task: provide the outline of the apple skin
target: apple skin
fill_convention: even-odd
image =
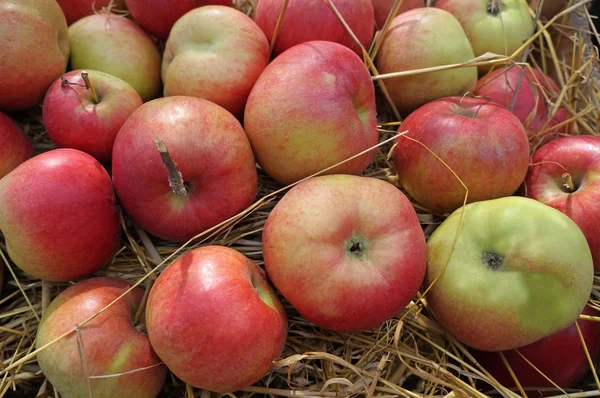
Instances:
[[[372,0],[373,5],[376,24],[376,28],[382,29],[387,19],[393,8],[395,0]],[[402,13],[416,8],[420,8],[425,7],[425,0],[403,0],[401,5],[396,16]]]
[[[409,132],[404,136],[398,137],[393,156],[394,165],[401,185],[415,200],[430,210],[441,214],[451,212],[463,205],[466,191],[462,184],[443,163],[426,149],[424,145],[447,164],[469,188],[467,201],[471,202],[498,198],[514,194],[523,182],[528,169],[530,152],[526,132],[517,118],[506,109],[487,99],[448,97],[430,102],[411,113],[404,121],[399,129]]]
[[[380,74],[405,71],[466,62],[474,58],[474,54],[468,39],[458,21],[449,12],[436,8],[430,7],[410,10],[395,17],[388,30],[376,58],[376,65]],[[386,79],[384,83],[396,107],[403,115],[407,115],[418,107],[436,99],[449,96],[459,96],[473,90],[477,81],[477,67],[468,67]]]
[[[20,129],[14,121],[4,113],[0,111],[0,179],[6,175],[11,171],[24,162],[34,156],[34,152],[31,141]]]
[[[375,178],[347,175],[317,176],[300,183],[287,192],[268,216],[263,233],[263,254],[267,273],[274,285],[300,314],[315,325],[337,332],[359,332],[379,326],[383,322],[398,315],[416,294],[424,278],[426,262],[426,241],[414,209],[404,194],[391,184]]]
[[[572,219],[580,228],[586,237],[592,253],[595,268],[600,270],[600,213],[596,210],[600,199],[600,136],[564,136],[549,142],[538,148],[533,155],[531,165],[524,184],[526,196],[539,201],[564,213]],[[568,173],[572,178],[575,189],[574,193],[564,186],[566,180],[562,177],[564,173]]]
[[[250,386],[271,370],[273,361],[282,354],[287,335],[287,316],[284,308],[276,294],[265,278],[264,272],[248,258],[233,249],[222,246],[204,246],[187,252],[170,264],[155,282],[149,294],[146,311],[146,323],[151,343],[159,356],[174,374],[183,381],[195,387],[217,392],[231,392]]]
[[[30,275],[47,281],[62,282],[76,279],[91,274],[109,262],[116,253],[120,243],[120,230],[118,210],[109,174],[98,161],[86,153],[72,149],[54,149],[29,159],[0,180],[0,229],[4,235],[9,255],[16,265]]]
[[[239,118],[243,117],[244,108],[249,94],[256,81],[270,61],[268,42],[263,32],[251,18],[231,7],[219,6],[206,6],[189,11],[176,22],[167,41],[162,64],[162,76],[164,84],[164,96],[182,95],[193,96],[206,99],[223,107]]]
[[[55,0],[2,0],[0,4],[0,53],[3,59],[0,65],[0,76],[2,76],[2,85],[0,89],[0,109],[9,110],[22,110],[36,106],[42,101],[46,91],[53,81],[65,72],[70,52],[65,16]]]
[[[91,379],[91,387],[94,398],[113,398],[117,391],[119,396],[142,398],[153,398],[159,395],[167,374],[167,370],[153,350],[147,336],[135,328],[132,319],[142,302],[144,291],[140,288],[135,288],[96,318],[79,328],[87,362],[88,376],[111,375],[148,367],[150,368],[117,377]],[[37,334],[36,347],[40,348],[78,325],[107,306],[130,288],[131,284],[121,279],[97,277],[84,280],[63,290],[51,303],[45,312],[39,325]],[[60,394],[65,397],[88,396],[88,389],[77,340],[77,334],[73,333],[37,354],[37,360],[44,374]]]
[[[244,126],[259,164],[269,176],[282,184],[289,184],[328,168],[376,145],[379,134],[377,129],[375,91],[369,72],[359,57],[347,48],[337,43],[322,41],[312,41],[295,46],[280,55],[268,65],[257,81],[250,94],[245,109]],[[376,153],[372,150],[326,172],[328,174],[360,174],[366,169]]]
[[[123,207],[142,227],[155,236],[171,241],[185,242],[201,232],[239,213],[252,204],[258,190],[258,177],[252,148],[239,121],[223,108],[206,100],[194,97],[175,96],[156,99],[141,106],[127,120],[117,135],[113,149],[112,171],[115,190]],[[178,196],[170,186],[167,171],[155,144],[155,137],[159,137],[165,144],[188,188],[186,196]]]
[[[329,41],[341,44],[349,48],[362,57],[362,50],[349,34],[330,6],[327,0],[318,0],[314,1],[289,1],[274,46],[274,55],[278,55],[298,44],[311,41]],[[367,50],[374,33],[374,12],[371,0],[333,0],[332,2],[361,44]],[[255,10],[254,19],[264,32],[269,42],[272,42],[277,22],[284,4],[284,0],[259,0]]]
[[[115,14],[97,14],[83,17],[68,28],[71,51],[71,69],[76,70],[89,69],[101,71],[122,79],[133,87],[139,94],[144,102],[154,98],[159,94],[161,86],[161,57],[157,47],[148,34],[131,20]]]
[[[141,97],[129,84],[122,80],[106,73],[90,70],[86,71],[92,84],[97,92],[100,102],[96,104],[90,91],[85,87],[85,83],[81,75],[82,70],[74,70],[62,76],[70,82],[78,85],[62,85],[61,79],[56,80],[49,89],[45,97],[42,110],[43,122],[48,135],[58,147],[65,147],[77,149],[90,154],[102,163],[109,163],[112,156],[112,150],[115,138],[120,128],[133,111],[143,104]]]
[[[521,347],[553,334],[569,326],[576,320],[588,301],[593,285],[594,271],[591,253],[585,237],[579,228],[569,217],[557,210],[532,199],[515,196],[471,203],[462,208],[456,210],[432,233],[427,244],[428,254],[426,286],[437,280],[426,296],[428,306],[443,327],[463,344],[482,351],[501,351]]]
[[[94,14],[94,11],[100,11],[104,8],[109,6],[112,0],[56,0],[64,13],[66,19],[67,25],[71,25],[78,20],[86,16]],[[125,10],[125,5],[124,0],[113,0],[113,5],[112,9],[121,10]]]

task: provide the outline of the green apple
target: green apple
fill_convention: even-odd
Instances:
[[[577,225],[565,214],[540,202],[522,197],[507,197],[472,203],[455,211],[434,231],[428,242],[427,286],[436,280],[426,297],[429,306],[442,326],[464,344],[483,351],[497,351],[518,348],[565,329],[576,320],[586,304],[592,289],[594,271],[591,252],[584,235]]]

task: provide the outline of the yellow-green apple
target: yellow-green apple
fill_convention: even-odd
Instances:
[[[580,228],[586,237],[593,256],[595,268],[600,270],[600,213],[597,209],[600,201],[600,136],[584,136],[563,136],[545,144],[534,152],[524,186],[526,196],[553,207],[569,216]]]
[[[376,27],[380,29],[383,27],[387,19],[393,8],[393,6],[396,0],[372,0],[373,5],[376,24]],[[402,0],[402,3],[400,7],[396,16],[404,12],[417,8],[425,7],[425,0]]]
[[[290,184],[348,159],[362,152],[367,152],[329,170],[327,174],[361,174],[374,158],[375,150],[367,150],[378,143],[374,86],[367,68],[358,56],[341,44],[324,41],[312,41],[295,46],[280,55],[268,65],[257,81],[250,94],[245,109],[244,126],[259,164],[270,177],[283,184]]]
[[[120,230],[117,206],[109,174],[96,159],[85,153],[74,149],[62,148],[48,151],[27,160],[0,180],[0,229],[5,237],[8,253],[17,266],[34,277],[50,281],[68,281],[89,275],[108,263],[116,253],[120,243]]]
[[[258,189],[258,179],[255,161],[251,146],[239,121],[223,108],[209,101],[194,97],[174,96],[156,99],[141,106],[129,117],[117,135],[113,149],[112,170],[115,190],[123,207],[142,227],[155,236],[172,241],[187,241],[196,235],[238,213],[253,203]]]
[[[267,274],[274,285],[299,313],[317,326],[337,332],[359,332],[375,327],[401,313],[419,289],[424,278],[426,263],[426,241],[415,211],[406,196],[390,183],[374,178],[349,175],[328,175],[315,177],[302,182],[286,193],[268,216],[263,233],[263,253]]]
[[[427,243],[428,254],[426,284],[433,285],[425,297],[430,309],[443,327],[459,341],[468,346],[483,351],[501,351],[521,347],[560,331],[575,322],[586,304],[591,293],[594,277],[594,269],[590,249],[581,230],[569,217],[557,210],[533,199],[513,196],[467,204],[453,212],[432,234]]]
[[[274,360],[282,354],[287,334],[287,316],[284,308],[273,288],[269,285],[262,270],[249,259],[236,250],[222,246],[204,246],[187,252],[169,265],[161,274],[150,291],[146,311],[146,323],[149,337],[153,347],[160,358],[179,379],[195,387],[217,392],[231,392],[250,386],[271,371]]]
[[[67,25],[69,25],[86,16],[91,15],[105,8],[111,7],[111,10],[125,10],[125,5],[124,0],[56,0],[62,9],[66,18]]]
[[[0,111],[0,179],[13,170],[22,163],[32,157],[34,153],[31,141],[27,137],[13,120],[4,113]]]
[[[0,88],[0,109],[13,110],[21,110],[38,105],[42,100],[46,91],[53,81],[65,71],[69,57],[69,44],[65,17],[60,7],[55,0],[0,0],[0,53],[2,57],[0,64],[0,74],[2,81]]]
[[[164,96],[183,95],[203,98],[222,106],[236,116],[242,118],[247,98],[254,84],[269,62],[269,44],[263,32],[253,20],[243,13],[231,7],[219,6],[205,6],[189,11],[176,22],[167,41],[162,63],[162,77],[164,85]]]
[[[196,8],[208,5],[215,5],[232,6],[232,0],[125,0],[128,9],[136,21],[148,32],[160,40],[167,40],[170,32],[176,21],[186,13]]]
[[[117,396],[147,398],[157,397],[166,378],[167,370],[151,347],[148,337],[140,331],[132,319],[142,303],[144,292],[141,288],[136,287],[95,318],[84,325],[80,324],[103,309],[131,288],[131,284],[121,279],[97,277],[84,280],[68,287],[55,298],[44,313],[37,331],[36,347],[41,348],[79,325],[79,330],[51,345],[37,354],[38,363],[44,374],[63,397],[78,397],[111,398]],[[89,388],[86,376],[90,377]]]
[[[277,24],[286,0],[259,0],[255,10],[254,19],[264,32],[276,55],[298,44],[310,41],[332,41],[348,47],[362,57],[362,51],[359,45],[348,32],[329,4],[327,0],[302,1],[296,0],[289,1],[287,6],[276,37],[274,35]],[[371,0],[332,0],[333,4],[363,47],[367,50],[374,33],[374,12]]]
[[[68,28],[71,51],[71,68],[75,70],[91,69],[101,71],[122,79],[133,87],[139,94],[144,102],[156,97],[160,93],[161,81],[160,71],[161,65],[161,56],[155,43],[147,33],[131,20],[123,16],[108,13],[87,16],[79,20]]]
[[[93,156],[102,163],[110,162],[115,138],[119,130],[126,120],[142,103],[141,98],[135,89],[123,80],[102,72],[91,70],[74,70],[60,77],[49,89],[45,97],[42,110],[43,122],[48,135],[58,147],[66,147],[81,150]]]
[[[474,54],[468,39],[458,21],[449,13],[443,10],[429,7],[413,9],[395,17],[388,30],[376,59],[379,74],[414,70],[447,65],[464,63],[474,58]],[[384,83],[396,107],[402,114],[406,115],[426,103],[442,97],[462,95],[474,89],[477,81],[477,67],[467,67],[385,79]]]
[[[453,172],[461,179],[468,189],[468,203],[513,195],[523,182],[528,169],[530,151],[526,133],[518,118],[501,106],[487,99],[452,97],[446,97],[428,103],[411,113],[403,122],[401,129],[409,132],[404,136],[398,137],[393,159],[400,184],[416,201],[432,211],[441,214],[451,212],[463,205],[466,191]]]

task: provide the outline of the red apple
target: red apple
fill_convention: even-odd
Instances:
[[[523,182],[529,163],[529,145],[525,131],[519,120],[510,112],[494,102],[484,99],[449,97],[433,101],[417,109],[404,120],[400,129],[408,132],[405,137],[399,137],[392,156],[401,186],[418,202],[433,212],[442,213],[451,212],[463,205],[466,190],[452,173],[434,154],[446,163],[468,187],[468,203],[512,195]]]
[[[143,103],[138,93],[128,84],[122,80],[108,74],[92,70],[85,71],[75,70],[64,75],[51,86],[45,97],[43,105],[43,123],[50,138],[55,142],[57,146],[78,149],[91,155],[101,162],[106,163],[110,162],[115,138],[119,130],[131,113]],[[87,74],[88,84],[82,76],[83,73]],[[92,85],[86,89],[86,84]]]
[[[263,234],[263,252],[266,270],[274,285],[306,319],[323,328],[340,332],[358,332],[379,326],[383,322],[400,314],[415,295],[423,280],[426,264],[426,242],[414,208],[400,190],[388,183],[374,178],[346,175],[332,175],[311,178],[293,187],[277,204],[267,218]]]
[[[113,149],[112,168],[115,190],[124,209],[145,229],[156,236],[170,241],[186,241],[209,228],[237,214],[253,203],[258,189],[258,177],[252,148],[239,121],[223,108],[206,100],[193,97],[176,96],[157,99],[144,104],[129,117],[117,135]],[[166,145],[161,156],[157,148],[156,137]],[[169,157],[176,165],[164,166],[165,157]]]
[[[124,0],[56,0],[62,9],[65,15],[67,24],[69,25],[86,16],[91,15],[108,7],[112,4],[111,10],[123,10],[125,7]]]
[[[72,149],[54,149],[29,159],[0,180],[0,229],[5,237],[8,253],[16,265],[34,277],[50,281],[67,281],[89,275],[108,263],[116,253],[120,243],[120,229],[118,211],[110,176],[100,163],[86,153]]]
[[[600,136],[567,136],[548,142],[534,152],[524,186],[526,195],[559,210],[569,216],[581,229],[586,237],[593,256],[595,268],[600,270],[600,214],[597,207],[600,200]]]
[[[381,29],[384,25],[387,19],[393,8],[393,6],[396,0],[372,0],[373,5],[376,24],[377,28]],[[400,7],[396,16],[404,12],[417,8],[425,7],[425,0],[402,0],[402,3]]]
[[[276,26],[284,4],[284,0],[259,0],[255,10],[254,19],[264,32],[274,49],[276,55],[298,44],[310,41],[332,41],[348,47],[361,56],[362,52],[359,45],[355,42],[326,0],[306,1],[289,1],[279,28],[275,43],[272,43]],[[367,50],[374,33],[374,12],[371,0],[332,0],[332,2],[363,47]]]
[[[65,16],[55,0],[1,0],[0,5],[0,53],[2,57],[0,64],[0,74],[2,81],[0,88],[0,109],[13,110],[19,110],[29,108],[39,104],[42,100],[46,91],[53,81],[65,71],[69,57],[69,44]]]
[[[264,272],[248,258],[231,248],[220,246],[205,246],[187,252],[169,265],[156,281],[149,294],[146,311],[146,323],[151,343],[158,355],[176,376],[192,386],[216,392],[231,392],[250,386],[271,370],[273,361],[282,354],[287,334],[287,317],[283,306],[264,276]]]
[[[20,129],[14,121],[10,119],[7,115],[0,111],[0,179],[25,161],[32,157],[34,153],[31,141],[27,137]]]
[[[111,398],[116,396],[153,398],[158,396],[166,377],[167,369],[156,355],[151,346],[148,337],[137,329],[132,319],[142,302],[144,291],[139,288],[135,288],[101,314],[80,328],[79,337],[77,331],[36,354],[38,362],[44,374],[62,396],[92,396],[96,398]],[[36,347],[40,348],[79,325],[88,318],[103,309],[131,287],[129,283],[119,279],[98,277],[85,280],[67,288],[56,297],[44,313],[37,332]],[[117,377],[90,378],[91,392],[88,388],[86,376],[107,376],[125,373]],[[79,347],[78,338],[83,341],[83,352]],[[82,364],[82,358],[86,359],[86,365]]]

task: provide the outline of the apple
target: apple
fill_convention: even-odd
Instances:
[[[232,6],[232,0],[125,0],[128,9],[136,21],[148,32],[160,40],[167,40],[170,32],[176,21],[186,13],[196,8],[208,5],[215,5]]]
[[[0,179],[16,168],[20,164],[34,156],[34,152],[32,144],[28,138],[20,129],[15,122],[4,113],[0,111]]]
[[[274,360],[282,354],[287,335],[287,317],[283,306],[275,292],[266,280],[263,271],[249,259],[236,250],[222,246],[204,246],[187,252],[175,260],[160,274],[149,294],[146,310],[146,323],[151,344],[160,358],[179,379],[195,387],[216,392],[231,392],[250,386],[271,370]]]
[[[269,62],[269,44],[263,32],[250,17],[231,7],[219,6],[205,6],[193,10],[187,13],[176,22],[167,41],[162,64],[162,75],[165,96],[182,95],[203,98],[222,106],[240,119],[243,114],[247,98],[254,84]]]
[[[113,149],[112,168],[115,191],[125,211],[145,229],[152,234],[165,240],[185,242],[198,234],[239,213],[252,204],[258,190],[258,177],[252,148],[239,121],[223,108],[209,101],[194,97],[175,96],[156,99],[141,106],[129,117],[117,135]]]
[[[525,180],[524,188],[526,196],[539,201],[564,213],[572,219],[579,227],[586,237],[592,253],[595,268],[600,270],[600,214],[597,209],[600,198],[600,136],[582,136],[561,137],[545,144],[534,152],[530,168]]]
[[[89,275],[108,263],[116,253],[120,243],[120,230],[118,210],[109,174],[98,161],[86,153],[73,149],[54,149],[27,160],[0,180],[0,227],[5,239],[9,256],[19,268],[34,277],[53,282],[64,282]]]
[[[414,209],[404,194],[391,184],[375,178],[347,175],[328,175],[315,177],[302,182],[288,191],[268,216],[263,233],[263,256],[267,273],[273,284],[302,316],[319,327],[338,332],[361,332],[375,327],[401,313],[417,292],[424,278],[426,263],[426,241]]]
[[[113,398],[116,392],[119,396],[154,398],[158,396],[167,375],[167,370],[151,347],[148,337],[139,330],[132,319],[142,302],[144,291],[137,287],[89,322],[79,327],[79,331],[70,334],[37,354],[38,363],[44,374],[57,391],[64,397],[85,396],[92,396],[96,398]],[[131,284],[121,279],[96,277],[84,280],[68,287],[55,298],[44,313],[37,330],[36,346],[38,349],[78,326],[89,317],[102,310],[130,288]],[[122,373],[119,377],[99,378],[95,376],[109,376]],[[90,391],[85,376],[93,376],[90,380]],[[83,350],[80,349],[79,338],[82,342]],[[86,362],[85,366],[82,362],[83,357]]]
[[[82,18],[69,27],[69,40],[71,48],[71,70],[84,70],[89,69],[101,71],[122,79],[134,88],[145,102],[156,97],[160,93],[161,81],[160,71],[161,65],[161,57],[157,47],[151,38],[137,25],[131,20],[123,16],[112,14],[96,14]]]
[[[447,65],[464,63],[474,58],[474,54],[468,39],[458,21],[449,13],[441,9],[429,7],[413,9],[395,17],[384,38],[376,58],[376,65],[380,74],[385,74]],[[384,83],[396,107],[403,115],[407,115],[417,108],[426,103],[442,97],[462,95],[473,90],[477,81],[477,70],[475,66],[441,71],[423,73],[401,77],[385,78]]]
[[[594,270],[591,252],[584,235],[579,228],[569,217],[557,210],[533,199],[515,196],[471,203],[456,210],[431,234],[427,245],[428,253],[426,281],[428,287],[436,280],[426,296],[428,306],[441,325],[461,343],[482,351],[504,351],[524,346],[560,331],[575,322],[589,299],[594,279]]]
[[[42,110],[43,122],[48,135],[58,147],[66,147],[80,150],[93,156],[102,163],[107,163],[111,160],[114,141],[119,130],[126,120],[143,102],[136,90],[123,80],[108,74],[92,70],[85,71],[75,70],[64,75],[52,84],[45,97]]]
[[[290,184],[348,159],[376,145],[378,140],[374,86],[367,68],[356,54],[340,44],[326,41],[312,41],[295,46],[280,55],[268,65],[257,81],[250,94],[245,109],[244,126],[260,166],[270,177],[283,184]],[[374,158],[375,151],[371,150],[326,172],[330,174],[361,174]]]
[[[466,190],[452,172],[453,170],[468,188],[468,203],[513,195],[523,182],[529,166],[529,145],[526,133],[518,118],[499,105],[486,99],[451,97],[446,97],[428,103],[411,113],[404,121],[400,129],[409,133],[396,139],[397,145],[393,153],[393,160],[400,184],[417,202],[434,212],[441,214],[451,212],[463,205]]]
[[[0,64],[0,74],[2,81],[0,88],[0,109],[11,110],[21,110],[33,107],[39,104],[42,100],[46,91],[53,81],[65,71],[69,57],[69,44],[67,32],[67,26],[64,15],[55,0],[1,0],[0,5],[0,51],[2,57]]]
[[[276,55],[298,44],[310,41],[329,41],[341,44],[351,49],[362,57],[362,51],[359,46],[348,32],[329,4],[327,0],[308,1],[289,1],[279,28],[276,39],[274,35],[277,23],[286,0],[259,0],[254,13],[254,19],[264,32]],[[363,47],[367,50],[374,33],[374,12],[371,0],[332,0],[333,4]]]
[[[376,24],[377,28],[382,29],[387,19],[393,8],[393,6],[396,0],[372,0],[373,5]],[[400,7],[396,16],[404,12],[417,8],[425,7],[425,0],[402,0]]]
[[[123,10],[125,6],[124,0],[56,0],[63,11],[68,25],[72,24],[83,17],[94,14],[95,12],[100,11],[104,8],[111,7],[111,10]]]

